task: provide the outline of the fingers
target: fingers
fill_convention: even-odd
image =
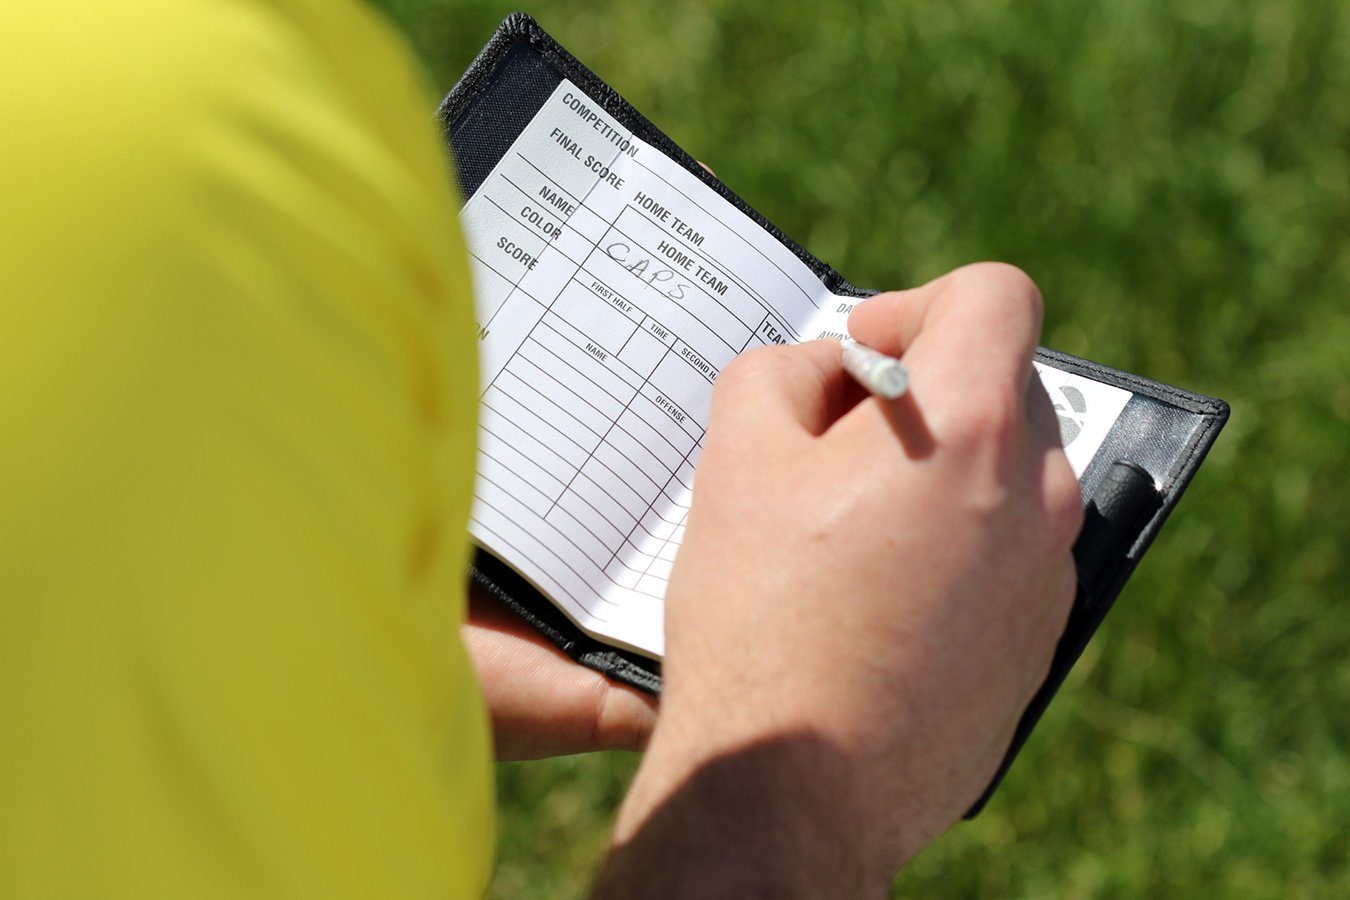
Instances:
[[[577,664],[554,646],[542,640],[526,622],[495,601],[473,589],[470,595],[470,618],[461,631],[491,714],[497,760],[532,759],[605,749],[643,749],[655,723],[657,699],[631,688],[613,683],[600,673]]]
[[[656,722],[656,700],[629,687],[616,685],[599,673],[577,664],[555,648],[521,636],[467,625],[463,632],[492,718],[495,757],[502,761],[540,758],[609,749],[642,749]]]
[[[937,292],[938,280],[916,288],[882,293],[858,303],[850,314],[848,320],[848,332],[854,339],[883,353],[897,357],[902,356],[920,332]]]
[[[1029,277],[1016,268],[1001,263],[980,263],[958,269],[916,289],[882,294],[858,305],[849,318],[849,331],[854,338],[885,353],[904,356],[914,373],[926,370],[934,377],[971,386],[997,384],[1024,385],[1041,329],[1042,304],[1039,292]]]
[[[786,430],[821,435],[857,395],[842,367],[840,345],[835,340],[820,340],[797,345],[765,347],[741,354],[724,369],[718,378],[710,414],[710,431],[746,426],[767,428],[769,435],[778,436]]]

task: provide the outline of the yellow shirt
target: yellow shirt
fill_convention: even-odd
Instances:
[[[461,641],[476,397],[470,291],[452,191],[426,96],[400,41],[356,0],[83,0],[0,5],[0,897],[477,896],[487,881],[493,835],[486,719]]]

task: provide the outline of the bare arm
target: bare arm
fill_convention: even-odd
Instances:
[[[903,353],[912,373],[912,393],[898,402],[863,399],[840,370],[838,345],[828,342],[759,351],[741,358],[719,379],[687,533],[668,592],[666,690],[651,746],[617,820],[610,857],[595,892],[598,897],[880,896],[903,863],[957,819],[984,787],[1001,760],[1021,711],[1043,678],[1072,600],[1074,577],[1069,551],[1081,519],[1077,485],[1061,449],[1048,400],[1032,376],[1031,357],[1039,335],[1041,307],[1034,285],[1015,268],[988,264],[963,268],[916,290],[882,296],[859,306],[850,323],[854,336],[886,352]]]

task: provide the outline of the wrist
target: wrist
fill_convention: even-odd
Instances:
[[[868,786],[860,783],[850,759],[838,746],[806,729],[780,728],[755,734],[727,735],[724,729],[698,729],[694,722],[665,712],[616,823],[611,853],[598,889],[599,896],[619,896],[639,885],[633,878],[643,878],[642,896],[754,897],[885,896],[897,862],[883,826],[867,809]]]

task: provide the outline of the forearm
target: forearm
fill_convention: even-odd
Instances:
[[[801,730],[719,751],[701,751],[678,738],[662,741],[659,731],[618,817],[610,854],[593,895],[597,898],[717,898],[810,898],[826,896],[869,897],[884,896],[892,874],[893,857],[876,849],[876,834],[868,834],[858,797],[864,788],[847,782],[855,768],[831,742]]]

